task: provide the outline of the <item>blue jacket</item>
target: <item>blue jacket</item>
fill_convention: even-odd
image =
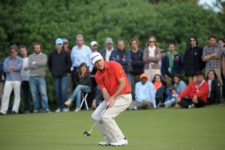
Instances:
[[[132,71],[130,73],[133,75],[139,75],[143,73],[144,71],[144,65],[143,56],[143,52],[140,50],[139,50],[135,53],[131,51],[130,50],[131,61]]]
[[[116,50],[112,51],[110,58],[111,61],[115,61],[121,64],[123,68],[123,69],[125,72],[126,73],[130,72],[132,70],[131,66],[131,62],[130,53],[128,50]]]
[[[161,71],[164,78],[165,75],[168,75],[172,77],[173,76],[176,74],[181,74],[183,70],[183,58],[178,54],[177,53],[174,57],[173,67],[172,68],[168,68],[170,67],[169,64],[169,59],[167,55],[165,55],[162,59]]]

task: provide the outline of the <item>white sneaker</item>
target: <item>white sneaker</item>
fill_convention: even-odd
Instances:
[[[196,105],[192,104],[188,106],[189,110],[191,108],[195,108],[195,106]]]
[[[111,142],[110,145],[113,146],[127,146],[128,144],[128,140],[126,138],[118,142]]]
[[[78,108],[77,108],[73,111],[78,112],[81,110]]]
[[[63,108],[63,112],[69,112],[69,108]]]
[[[59,108],[57,108],[55,112],[61,112],[61,109]]]
[[[72,104],[72,99],[68,99],[65,103],[65,106],[66,104],[69,108]]]

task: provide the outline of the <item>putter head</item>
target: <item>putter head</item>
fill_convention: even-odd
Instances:
[[[87,130],[83,132],[84,135],[89,136],[91,135],[90,131],[87,131]]]

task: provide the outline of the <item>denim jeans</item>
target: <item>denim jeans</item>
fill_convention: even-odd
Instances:
[[[55,95],[58,108],[63,109],[65,105],[64,104],[64,103],[67,98],[67,75],[65,75],[63,76],[54,78],[54,81]]]
[[[77,85],[77,86],[73,92],[71,98],[73,101],[76,97],[76,108],[79,108],[80,107],[81,97],[82,92],[90,92],[91,90],[91,88],[89,86],[85,85]]]
[[[44,110],[48,110],[49,108],[48,103],[48,99],[46,89],[46,82],[45,77],[35,76],[30,76],[30,88],[33,100],[34,106],[34,111],[39,111],[40,107],[39,109],[39,101],[41,98],[41,102],[43,109]]]

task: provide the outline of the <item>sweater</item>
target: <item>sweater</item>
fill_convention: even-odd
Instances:
[[[188,96],[191,100],[195,95],[205,102],[207,101],[208,94],[209,90],[208,83],[204,80],[203,79],[203,83],[197,88],[196,82],[191,82],[184,90],[184,91],[179,94],[179,96],[181,99],[185,97],[186,96]]]
[[[38,54],[34,53],[30,55],[29,56],[29,64],[30,72],[30,76],[44,76],[46,75],[45,71],[46,69],[47,59],[47,55],[43,53]]]

